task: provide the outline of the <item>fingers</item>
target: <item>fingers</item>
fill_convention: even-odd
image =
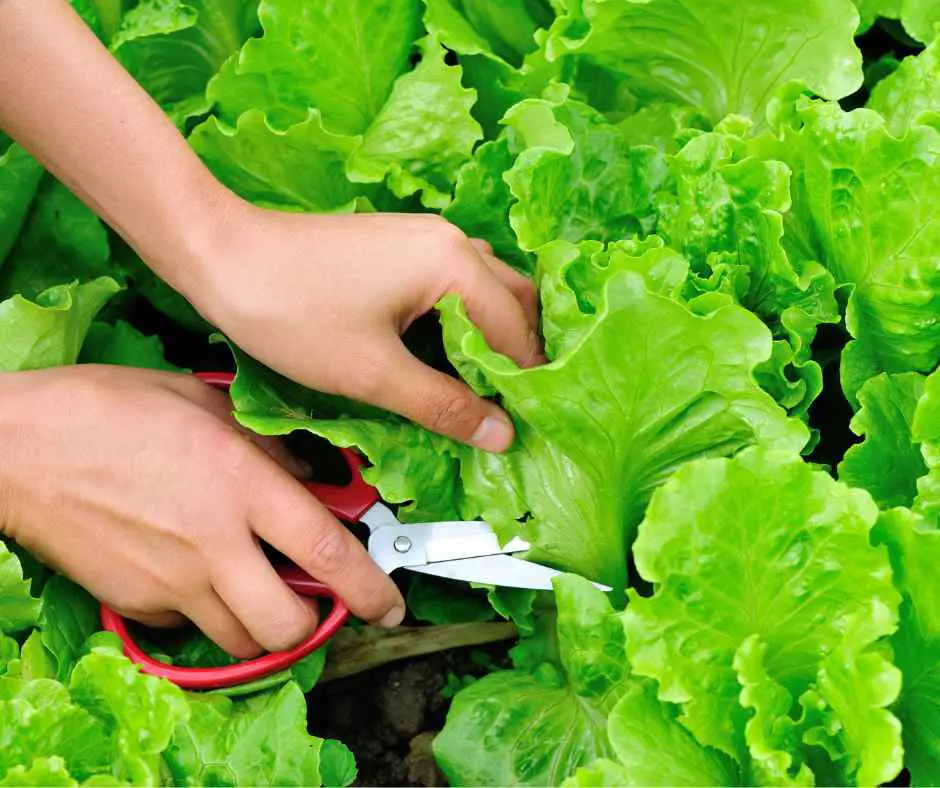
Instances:
[[[532,280],[512,268],[491,254],[482,254],[481,257],[491,273],[508,289],[521,305],[527,320],[533,331],[537,333],[539,329],[539,310],[537,290]]]
[[[150,613],[134,616],[133,619],[148,627],[155,628],[176,628],[185,624],[187,619],[181,614],[171,611],[159,613]]]
[[[249,633],[232,611],[214,591],[196,596],[183,613],[208,637],[233,657],[244,659],[255,657],[262,653],[263,648]]]
[[[352,534],[331,515],[306,489],[270,463],[262,463],[254,471],[249,518],[256,534],[293,561],[305,571],[331,588],[348,606],[355,615],[381,626],[396,626],[404,617],[405,605],[397,587],[375,563]],[[281,609],[266,602],[268,615]]]
[[[435,432],[488,451],[497,452],[505,451],[513,441],[514,431],[508,416],[495,404],[476,395],[463,383],[435,370],[419,361],[399,341],[394,341],[383,354],[386,373],[382,379],[382,388],[373,394],[374,404],[399,414]]]
[[[492,270],[499,261],[492,257],[492,262],[465,266],[452,286],[461,295],[470,318],[480,329],[493,349],[511,358],[521,367],[530,367],[545,362],[542,345],[537,332],[537,318],[528,314],[526,309],[500,277],[509,280],[511,272],[501,271],[497,275]]]
[[[221,600],[240,622],[253,641],[269,651],[280,651],[298,644],[313,632],[317,624],[317,618],[313,607],[308,605],[283,582],[265,556],[252,540],[233,547],[223,558],[221,569],[212,579],[213,585]]]
[[[537,290],[532,280],[517,271],[496,257],[491,244],[482,239],[470,238],[470,242],[490,271],[516,298],[520,303],[533,330],[538,332],[539,326],[539,315]]]

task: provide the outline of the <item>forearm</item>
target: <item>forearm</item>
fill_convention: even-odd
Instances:
[[[238,201],[214,179],[157,104],[146,94],[85,26],[65,0],[0,0],[0,128],[16,139],[128,241],[159,275],[185,292],[198,289],[200,273],[191,262],[207,259],[206,248],[224,216]]]

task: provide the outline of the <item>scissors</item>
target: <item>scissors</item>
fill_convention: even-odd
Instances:
[[[386,574],[402,568],[415,572],[472,583],[537,590],[552,590],[552,580],[560,571],[514,556],[530,549],[530,543],[515,537],[502,546],[490,525],[482,521],[467,521],[402,524],[389,507],[383,503],[377,490],[362,478],[363,459],[350,449],[339,449],[353,477],[348,485],[342,486],[306,482],[305,487],[338,519],[348,524],[362,523],[369,528],[368,553]],[[101,606],[102,627],[121,638],[125,655],[140,666],[143,672],[165,678],[186,689],[205,690],[232,687],[266,677],[289,667],[323,645],[339,631],[349,616],[348,608],[329,587],[313,578],[294,564],[276,568],[282,580],[298,595],[329,599],[332,607],[314,632],[300,644],[289,650],[269,653],[258,658],[220,667],[184,667],[168,665],[149,656],[133,639],[123,618],[105,605]],[[234,377],[229,373],[197,373],[198,378],[222,390],[227,390]],[[595,584],[604,591],[610,587]]]

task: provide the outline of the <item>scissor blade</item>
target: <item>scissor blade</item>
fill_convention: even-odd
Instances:
[[[406,567],[410,570],[439,577],[489,585],[540,590],[553,590],[551,579],[561,573],[553,569],[505,554],[498,554],[481,557],[461,559]]]

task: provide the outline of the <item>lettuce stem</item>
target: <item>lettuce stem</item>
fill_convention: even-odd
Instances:
[[[488,622],[420,627],[400,627],[389,631],[369,626],[356,630],[346,627],[330,643],[325,669],[317,684],[358,674],[392,662],[455,648],[486,644],[514,638],[517,633],[513,624],[509,622]]]

